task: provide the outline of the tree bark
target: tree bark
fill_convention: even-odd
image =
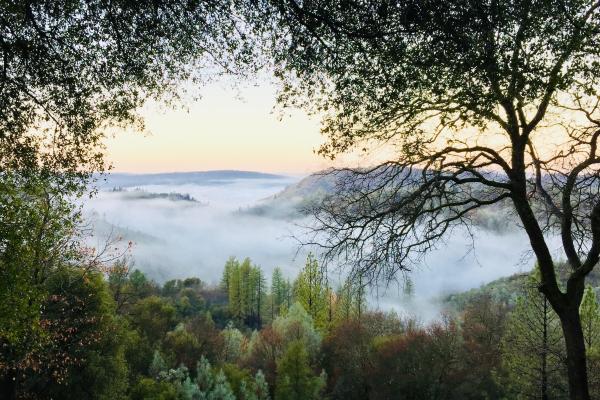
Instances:
[[[557,312],[561,321],[561,324],[565,341],[567,357],[567,365],[570,399],[573,400],[590,400],[588,385],[586,354],[583,332],[578,308],[568,308]]]

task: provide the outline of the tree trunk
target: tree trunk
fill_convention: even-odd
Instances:
[[[588,385],[586,358],[586,354],[582,327],[578,308],[568,308],[558,313],[560,319],[566,346],[568,376],[570,400],[590,400]]]

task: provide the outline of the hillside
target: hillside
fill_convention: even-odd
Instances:
[[[290,185],[280,192],[263,200],[260,204],[239,211],[241,212],[254,215],[274,218],[293,219],[305,217],[310,213],[310,209],[321,201],[326,196],[336,193],[338,183],[349,176],[349,172],[338,171],[334,174],[328,174],[325,170],[308,176],[296,183]],[[507,232],[515,227],[512,206],[502,203],[472,211],[470,215],[471,221],[477,226],[483,229],[500,233]]]
[[[476,288],[464,292],[451,294],[441,299],[441,303],[450,310],[459,311],[463,310],[465,306],[471,303],[477,298],[482,295],[488,295],[497,302],[513,306],[518,298],[523,292],[529,274],[523,273],[509,276],[498,279]],[[594,287],[600,301],[600,270],[598,267],[587,276],[586,283]],[[559,272],[563,277],[563,282],[565,277],[564,269]]]

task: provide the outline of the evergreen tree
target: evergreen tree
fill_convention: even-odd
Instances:
[[[202,355],[199,361],[198,360],[197,369],[196,384],[203,393],[208,393],[212,388],[214,384],[214,378],[211,370],[211,366],[208,360]]]
[[[256,393],[256,400],[270,400],[268,384],[262,371],[259,369],[255,375],[254,381]]]
[[[229,302],[228,305],[230,314],[237,320],[241,320],[243,317],[242,304],[243,300],[242,295],[242,285],[240,271],[240,265],[238,263],[231,265],[227,280],[229,289],[228,294],[228,298]]]
[[[158,350],[155,350],[154,352],[152,361],[149,367],[149,372],[151,377],[158,378],[160,374],[168,369],[168,367],[164,359]]]
[[[235,257],[230,257],[226,262],[224,268],[223,274],[220,285],[223,290],[227,293],[229,293],[230,287],[230,281],[231,277],[235,270],[239,265],[239,263]]]
[[[242,349],[244,338],[243,334],[239,330],[235,328],[231,322],[227,326],[221,333],[223,340],[223,353],[221,357],[224,362],[234,362],[238,360],[242,353]]]
[[[236,400],[233,392],[227,380],[225,375],[221,369],[216,376],[214,386],[207,396],[207,400]]]
[[[524,291],[524,295],[518,298],[516,306],[509,319],[502,345],[503,362],[507,371],[509,388],[519,398],[539,398],[543,399],[564,397],[566,392],[564,377],[566,373],[564,359],[564,346],[560,323],[556,314],[552,309],[547,299],[538,291],[539,281],[539,274],[537,269],[529,278]]]
[[[240,298],[239,307],[240,311],[239,315],[242,322],[251,314],[252,310],[253,287],[252,276],[252,269],[251,260],[247,257],[240,265],[239,269],[240,291]]]
[[[301,341],[311,360],[316,360],[321,344],[321,335],[315,328],[312,318],[309,316],[300,303],[296,302],[289,309],[285,316],[280,316],[273,322],[272,327],[273,331],[282,339],[282,347],[285,348],[295,341]]]
[[[302,341],[295,341],[290,344],[277,365],[277,381],[275,395],[275,400],[305,400],[320,399],[319,395],[325,384],[323,377],[315,376],[310,367],[307,352]]]
[[[286,282],[283,276],[281,269],[277,266],[272,273],[271,286],[271,299],[272,303],[271,308],[271,316],[273,321],[277,315],[280,315],[281,307],[285,304],[286,300]]]
[[[188,375],[177,387],[181,400],[201,400],[203,395],[196,383],[193,382]]]
[[[257,329],[261,329],[264,311],[264,305],[266,297],[266,281],[262,269],[258,266],[254,266],[251,271],[251,312],[250,316],[251,318],[250,325]]]
[[[600,307],[599,307],[594,289],[588,285],[585,290],[583,299],[580,308],[580,315],[586,348],[588,351],[600,347]]]
[[[252,387],[252,385],[248,384],[246,380],[242,380],[240,387],[240,392],[241,400],[257,400],[257,397]]]
[[[316,325],[322,328],[326,326],[327,322],[327,293],[325,283],[325,278],[316,260],[312,254],[308,254],[305,266],[299,275],[295,283],[295,291],[296,299],[312,318]]]
[[[343,285],[338,289],[337,294],[336,321],[347,321],[354,317],[356,313],[354,301],[354,291],[355,289],[350,279],[346,279]]]
[[[588,285],[585,290],[583,299],[580,308],[580,314],[586,349],[586,353],[588,364],[590,392],[592,398],[600,398],[600,309],[594,289]]]

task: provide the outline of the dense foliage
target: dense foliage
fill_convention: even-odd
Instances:
[[[13,367],[16,371],[17,398],[106,399],[240,399],[244,400],[329,399],[526,399],[547,393],[555,399],[566,398],[564,347],[556,316],[534,285],[540,274],[534,273],[516,289],[514,303],[498,301],[483,291],[428,324],[369,309],[360,297],[347,298],[348,294],[363,292],[349,282],[342,282],[336,290],[329,286],[323,270],[311,255],[293,282],[276,267],[269,286],[260,267],[231,257],[225,264],[222,282],[217,286],[208,285],[198,278],[174,279],[159,285],[138,270],[130,271],[126,260],[118,260],[103,273],[70,266],[60,267],[44,284],[43,311],[39,321],[40,339]],[[581,311],[592,374],[600,372],[600,310],[596,293],[589,285]],[[315,312],[309,312],[309,292],[323,300]],[[6,373],[7,364],[0,364],[0,372]],[[592,391],[600,389],[592,380]]]

